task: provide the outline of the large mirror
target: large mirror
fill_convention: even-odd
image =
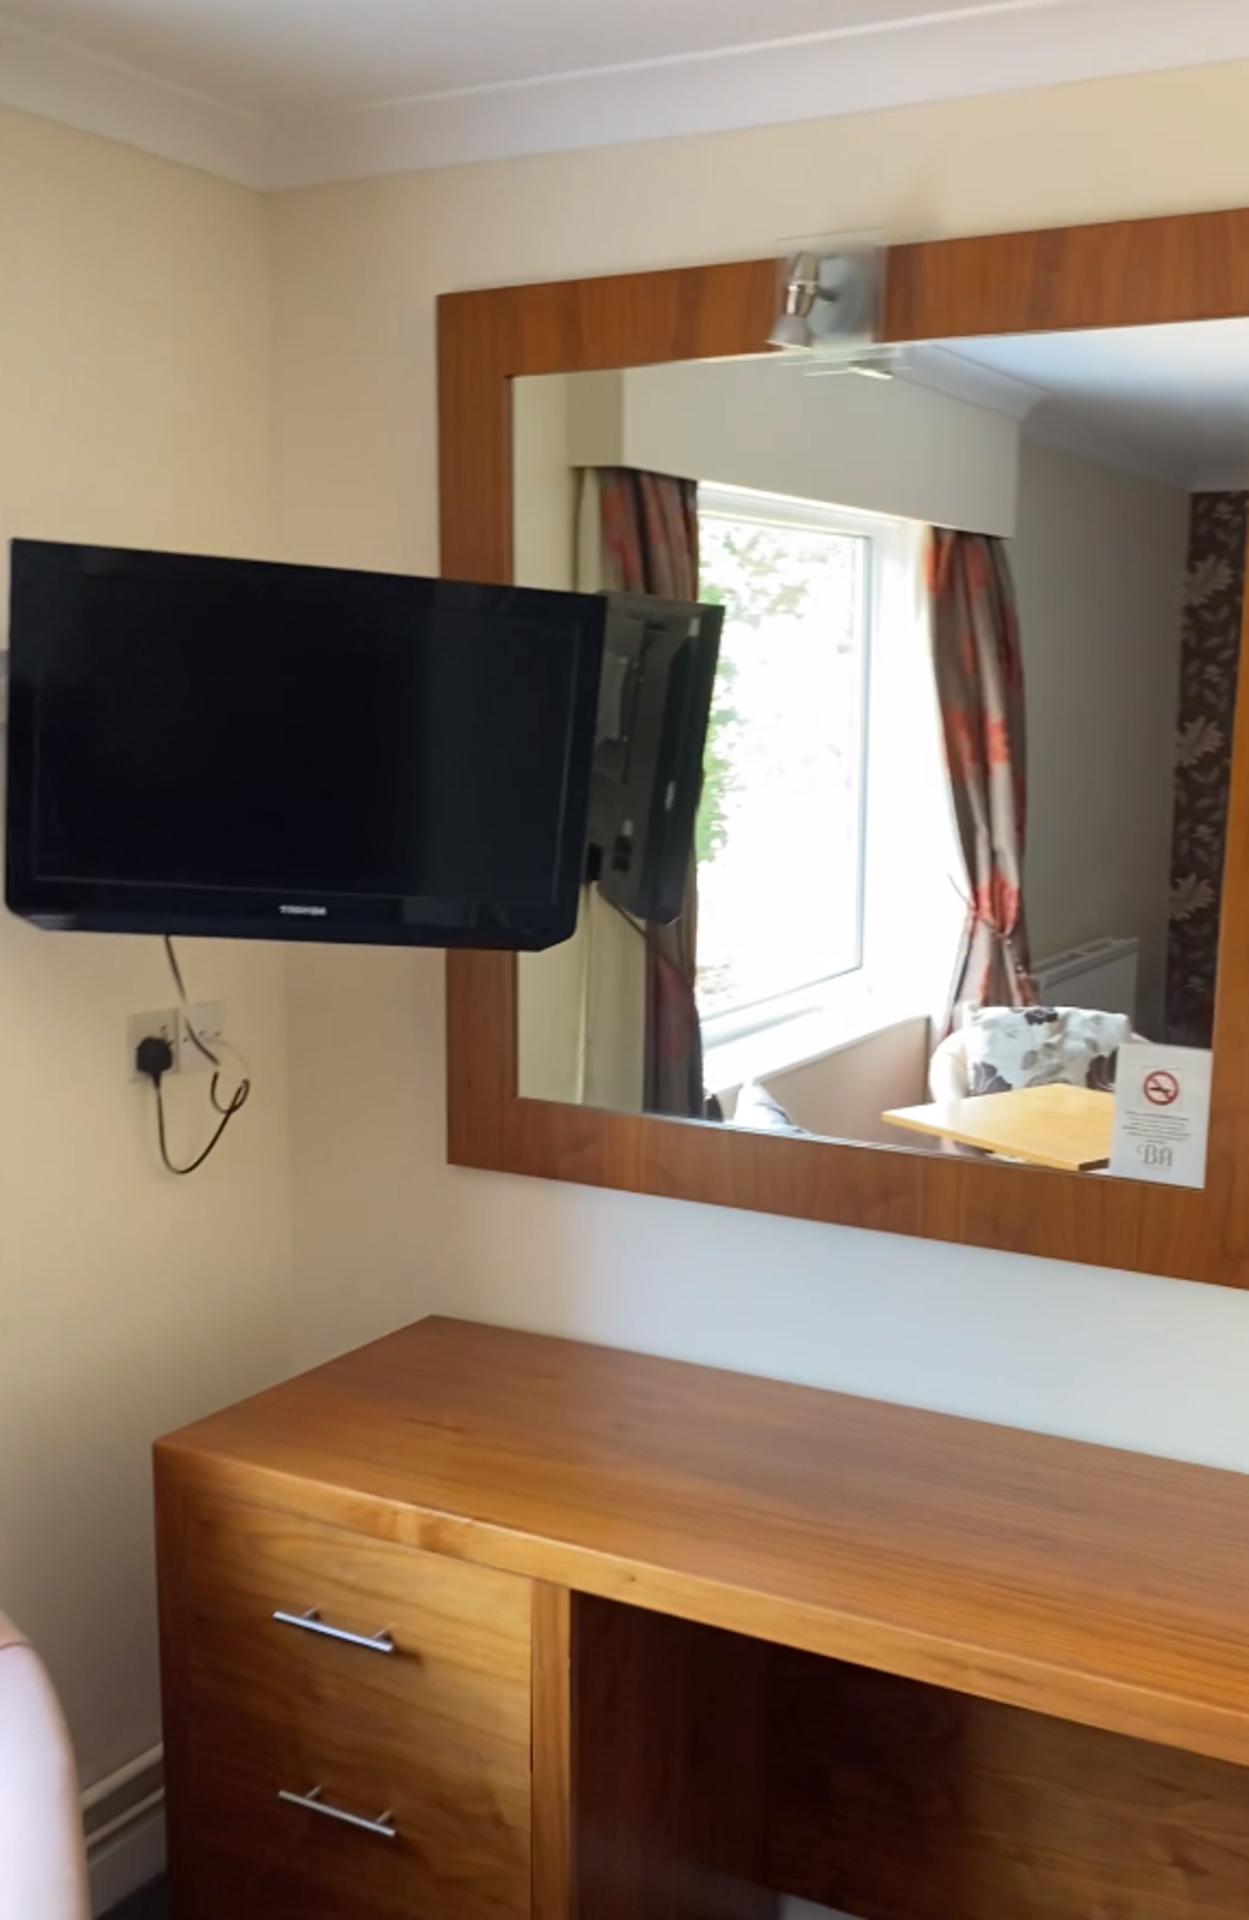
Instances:
[[[1142,1059],[1165,1108],[1147,1151],[1166,1159],[1167,1065],[1139,1047],[1211,1048],[1224,845],[1244,587],[1249,464],[1249,322],[1235,321],[877,348],[849,365],[789,354],[514,381],[515,579],[526,585],[613,591],[722,608],[682,650],[654,646],[651,683],[696,730],[696,815],[676,880],[626,872],[636,821],[618,817],[593,858],[574,940],[518,963],[518,1084],[521,1097],[1101,1175],[1111,1164],[1120,1058]],[[653,804],[679,809],[687,766],[660,728],[622,745],[644,755]],[[604,733],[626,736],[646,649],[635,644],[618,658]]]

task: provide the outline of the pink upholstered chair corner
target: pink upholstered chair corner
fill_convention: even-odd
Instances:
[[[90,1910],[77,1773],[68,1732],[52,1683],[34,1651],[7,1619],[0,1614],[0,1920],[89,1920]]]

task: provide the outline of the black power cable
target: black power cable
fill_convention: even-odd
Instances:
[[[223,1104],[219,1092],[222,1068],[219,1056],[206,1044],[189,1020],[184,1023],[184,1030],[194,1045],[213,1067],[209,1101],[221,1119],[206,1148],[189,1165],[179,1165],[172,1160],[168,1150],[162,1081],[173,1065],[173,1050],[167,1041],[156,1037],[145,1038],[136,1051],[136,1069],[151,1080],[156,1098],[159,1147],[163,1163],[169,1172],[180,1177],[188,1176],[202,1167],[220,1142],[230,1122],[246,1103],[251,1093],[251,1081],[245,1074],[229,1101]],[[171,936],[165,935],[164,940],[166,954],[182,1006],[188,1003],[186,987]]]
[[[192,1021],[186,1020],[184,1027],[185,1033],[199,1053],[210,1063],[214,1070],[210,1088],[210,1099],[216,1113],[229,1117],[244,1105],[250,1093],[250,1081],[245,1073],[238,1091],[227,1107],[221,1104],[218,1094],[222,1065],[218,1055],[211,1049],[196,1030]],[[188,996],[181,968],[174,946],[173,937],[167,934],[164,938],[165,951],[182,1006],[187,1008]]]
[[[174,946],[173,937],[167,933],[163,938],[164,947],[167,959],[181,1002],[185,1006],[188,1000],[184,979]]]
[[[206,1148],[189,1164],[179,1165],[172,1161],[168,1151],[162,1088],[160,1080],[154,1080],[157,1104],[158,1138],[162,1160],[169,1173],[182,1177],[192,1174],[204,1165],[220,1141],[233,1117],[245,1103],[249,1086],[246,1080],[242,1083],[232,1105],[217,1109],[223,1116]]]

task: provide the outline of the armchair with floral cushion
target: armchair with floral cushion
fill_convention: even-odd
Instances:
[[[937,1049],[930,1062],[929,1085],[933,1100],[943,1102],[1037,1086],[1065,1083],[1113,1093],[1119,1047],[1136,1037],[1128,1015],[1071,1007],[997,1008],[976,1009]]]

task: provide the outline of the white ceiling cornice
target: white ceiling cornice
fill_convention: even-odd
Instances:
[[[387,104],[299,121],[275,129],[272,184],[281,187],[653,139],[814,120],[899,106],[1249,57],[1249,0],[1007,0],[997,13],[958,11],[874,30],[859,30],[705,55]]]
[[[0,20],[0,103],[107,137],[252,187],[268,189],[791,122],[1107,77],[1249,59],[1249,0],[1003,0],[991,11],[917,0],[909,19],[742,48],[387,102],[332,113],[265,119]]]
[[[269,129],[259,116],[203,97],[0,19],[0,104],[122,143],[246,186],[264,187],[269,177]]]
[[[1047,397],[1047,388],[969,358],[955,349],[939,343],[923,343],[900,350],[903,356],[901,377],[911,382],[1005,415],[1022,423]]]

